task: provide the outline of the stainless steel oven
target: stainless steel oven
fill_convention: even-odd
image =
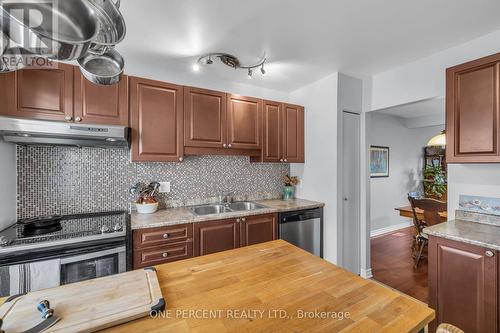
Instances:
[[[64,257],[16,264],[0,267],[0,296],[6,296],[20,294],[86,280],[124,272],[126,271],[126,246],[118,247]]]

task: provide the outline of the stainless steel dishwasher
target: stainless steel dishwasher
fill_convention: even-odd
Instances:
[[[323,257],[323,209],[321,208],[314,209],[295,211],[280,213],[279,218],[279,237],[284,240],[301,248],[317,256]]]

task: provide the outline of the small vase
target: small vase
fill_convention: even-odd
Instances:
[[[283,200],[290,200],[294,199],[295,190],[294,186],[284,186],[283,191]]]

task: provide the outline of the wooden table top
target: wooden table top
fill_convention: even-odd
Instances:
[[[400,216],[408,217],[409,218],[413,218],[413,212],[411,206],[406,206],[402,207],[399,207],[394,209],[400,212]],[[444,220],[445,222],[448,218],[448,216],[447,212],[440,212],[439,214]],[[416,208],[416,213],[421,216],[418,217],[421,218],[423,217],[423,210]]]
[[[419,332],[434,318],[434,311],[425,304],[373,281],[364,279],[310,254],[282,240],[269,242],[162,265],[156,266],[159,281],[167,306],[166,318],[144,318],[104,330],[115,333],[136,332],[326,332]]]

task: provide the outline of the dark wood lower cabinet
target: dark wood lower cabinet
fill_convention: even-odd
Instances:
[[[135,249],[133,255],[134,265],[134,269],[136,269],[156,265],[171,262],[189,258],[193,257],[193,245],[192,241],[188,241],[190,242],[177,243],[166,245],[153,247],[145,249]]]
[[[194,255],[198,256],[237,248],[240,246],[239,229],[239,224],[237,219],[228,219],[224,220],[220,220],[194,223]]]
[[[240,228],[240,246],[246,246],[260,243],[275,240],[277,237],[277,218],[276,214],[268,214],[266,215],[250,216],[241,219]]]
[[[497,332],[498,326],[498,270],[497,251],[469,244],[431,236],[429,244],[429,304],[436,312],[436,319],[430,324],[430,332],[434,332],[439,323],[451,323],[466,332],[475,332],[480,333]]]
[[[134,269],[160,264],[223,251],[273,240],[277,239],[277,214],[265,214],[228,219],[176,225],[165,227],[150,228],[134,230],[133,235],[133,259]]]

